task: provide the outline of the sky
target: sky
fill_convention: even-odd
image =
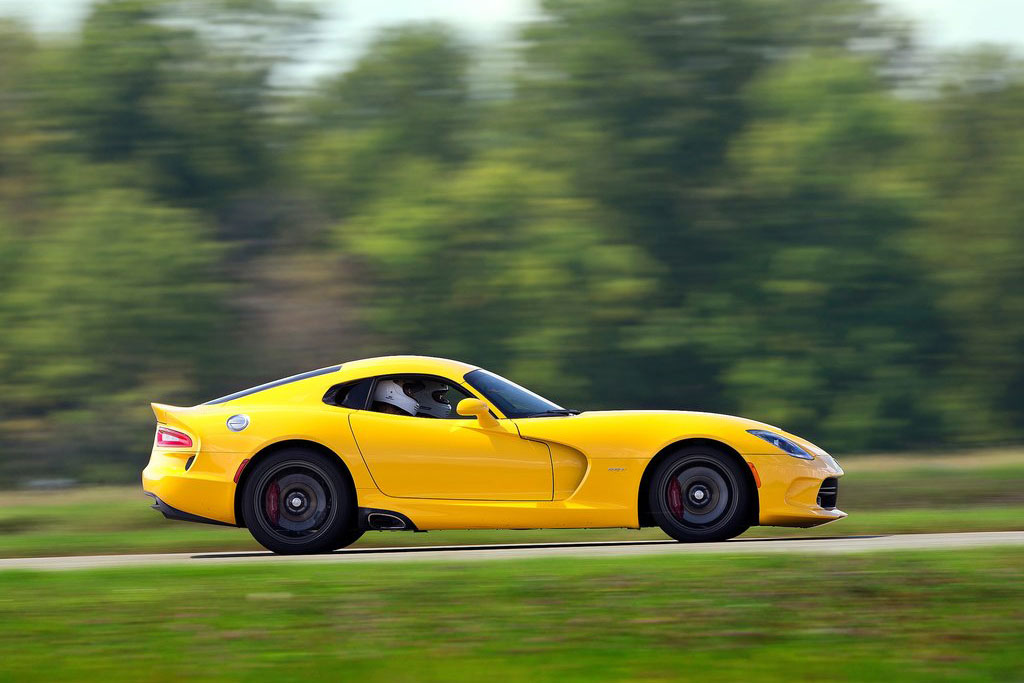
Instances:
[[[495,42],[512,35],[516,24],[528,20],[535,12],[533,0],[318,0],[327,18],[323,28],[324,39],[311,50],[311,60],[324,64],[326,68],[342,66],[353,61],[377,27],[406,21],[437,20],[448,22],[460,28],[471,41],[485,43]],[[924,44],[939,48],[957,48],[980,42],[992,42],[1024,47],[1024,0],[879,0],[894,13],[913,19],[920,28],[920,38]],[[26,19],[40,32],[57,33],[72,30],[85,12],[91,0],[0,0],[0,15],[12,15]]]
[[[938,47],[960,47],[982,42],[1010,44],[1018,48],[1024,46],[1024,33],[1021,29],[1024,21],[1024,3],[1020,0],[886,0],[883,4],[888,5],[894,10],[912,18],[922,27],[922,37],[925,43]]]

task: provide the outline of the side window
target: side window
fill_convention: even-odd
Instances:
[[[373,378],[367,378],[362,380],[337,385],[331,388],[324,397],[324,402],[333,405],[359,410],[365,409],[368,396],[373,384]]]
[[[355,409],[364,409],[366,405],[368,396],[373,384],[372,378],[367,378],[356,383],[348,388],[344,397],[339,404],[345,407]]]
[[[377,412],[397,415],[444,419],[464,419],[454,410],[459,402],[471,395],[455,383],[440,377],[421,375],[379,377],[373,390],[370,409]]]

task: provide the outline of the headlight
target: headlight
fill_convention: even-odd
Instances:
[[[758,437],[785,452],[789,455],[798,458],[806,460],[813,460],[815,457],[793,441],[782,436],[766,430],[748,430],[748,433]]]

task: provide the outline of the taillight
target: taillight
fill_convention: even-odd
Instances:
[[[156,442],[158,447],[179,448],[190,448],[194,445],[191,437],[184,433],[164,426],[158,426],[157,431]]]

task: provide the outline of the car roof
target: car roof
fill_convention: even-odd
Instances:
[[[427,356],[405,355],[393,355],[344,362],[340,372],[347,377],[355,378],[387,374],[426,374],[437,375],[451,379],[461,381],[465,374],[478,368],[473,365],[454,360]]]
[[[461,383],[466,373],[479,368],[473,365],[453,360],[423,356],[397,355],[356,360],[275,380],[208,401],[204,405],[210,406],[239,402],[250,403],[269,400],[279,400],[286,396],[291,400],[306,395],[319,397],[328,386],[341,382],[382,375],[413,374],[435,375]]]

